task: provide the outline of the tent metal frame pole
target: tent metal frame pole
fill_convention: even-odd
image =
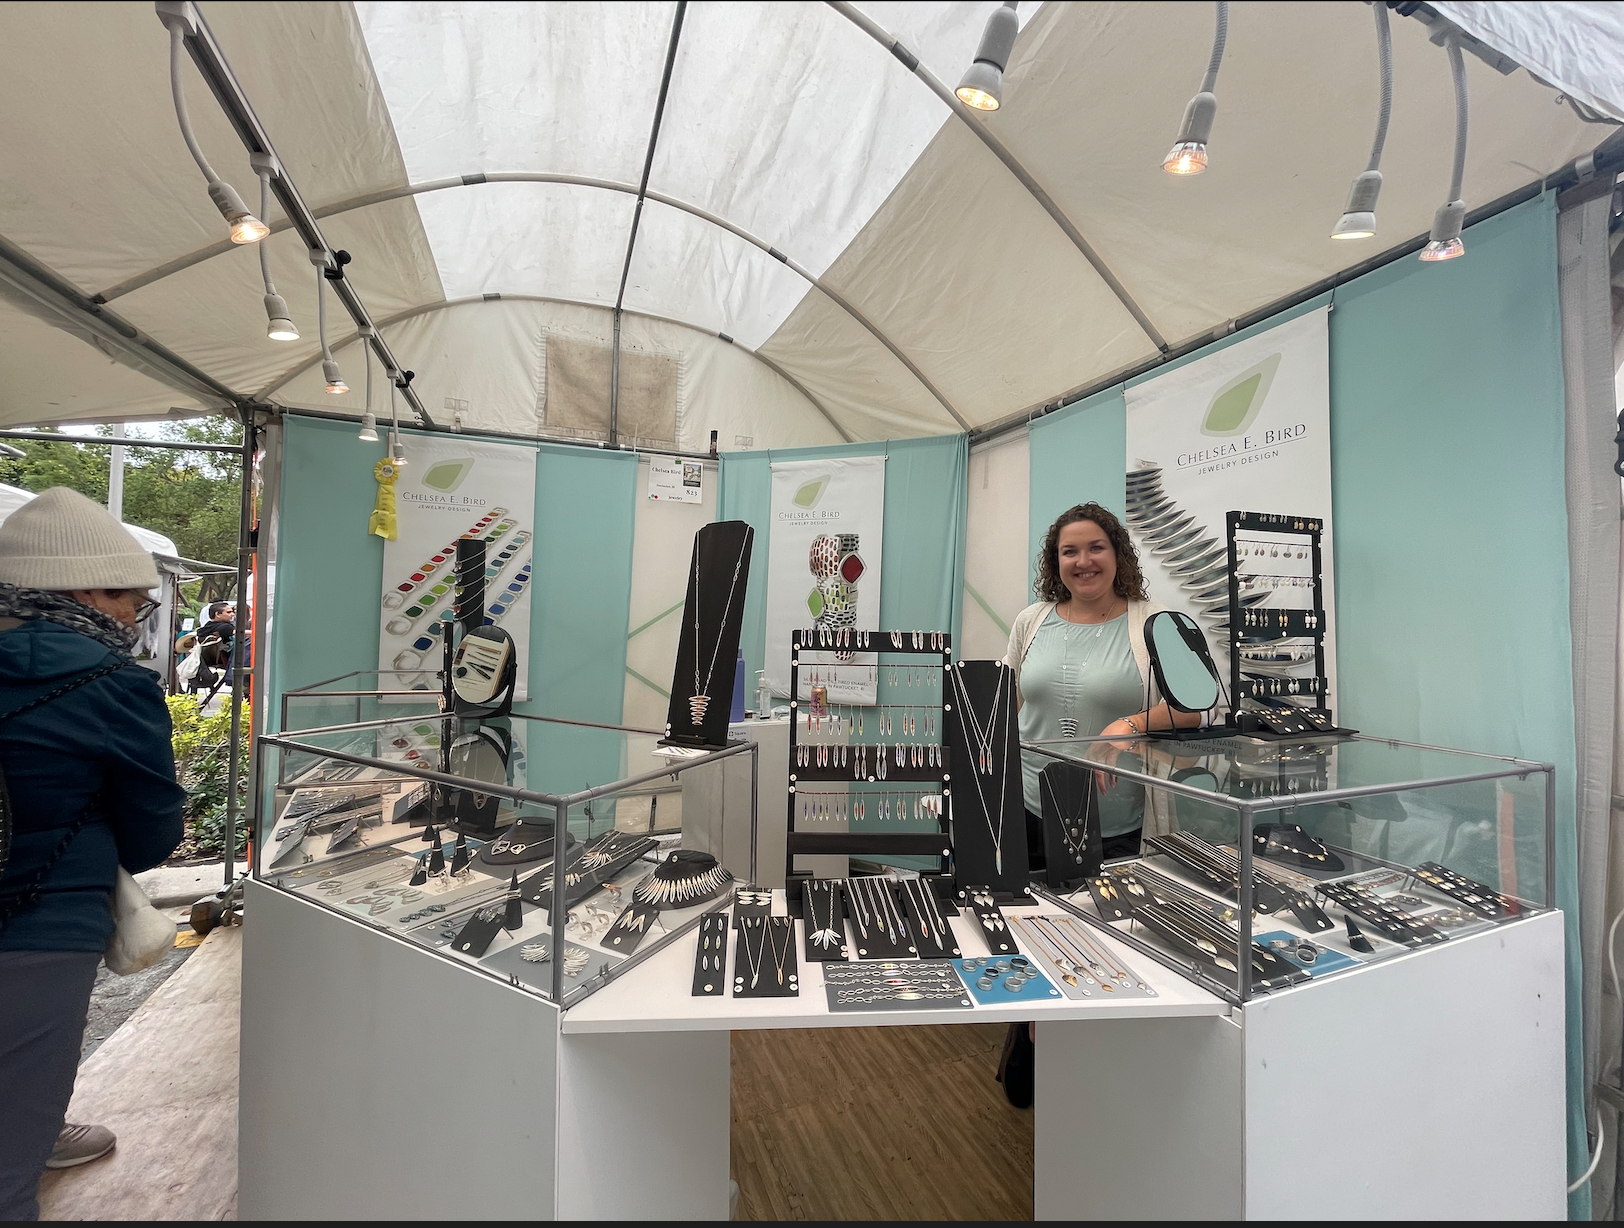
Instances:
[[[712,337],[740,350],[766,366],[807,399],[845,442],[855,442],[849,433],[836,421],[827,407],[790,373],[770,357],[741,344],[730,335],[671,317],[632,309],[623,309],[622,315],[651,320],[700,333]],[[388,327],[408,319],[442,310],[484,302],[511,301],[538,302],[582,307],[594,310],[608,310],[600,303],[551,296],[487,292],[479,295],[443,300],[407,309],[380,322],[377,327]],[[303,372],[315,366],[322,359],[319,353],[294,366],[260,392],[260,398],[269,397]],[[355,416],[319,411],[322,416],[358,422]],[[355,340],[358,333],[340,339],[339,346]],[[708,452],[691,455],[710,457]]]
[[[35,431],[4,429],[0,431],[0,439],[15,439],[27,441],[84,445],[117,446],[131,448],[147,448],[220,453],[227,453],[240,457],[243,453],[243,444],[212,444],[127,438],[116,441],[108,437],[57,434]]]
[[[194,366],[109,309],[80,292],[77,287],[9,241],[0,236],[0,280],[61,319],[66,331],[91,334],[90,343],[118,357],[126,364],[202,402],[207,411],[248,404],[251,400]]]
[[[630,227],[623,267],[613,311],[613,330],[609,408],[609,444],[618,445],[618,400],[622,310],[654,158],[656,152],[688,0],[677,1],[649,136],[641,178],[637,190],[633,216]]]
[[[243,649],[246,643],[254,653],[262,647],[251,643],[252,619],[244,617],[251,609],[247,594],[255,546],[252,532],[254,455],[257,443],[257,429],[252,411],[243,411],[244,438],[240,448],[240,501],[239,534],[235,597],[239,615],[238,627],[231,655],[232,678],[225,832],[224,885],[228,889],[235,880],[235,864],[237,852],[236,824],[243,811],[238,796],[243,756],[242,735],[242,709],[247,672],[243,665]]]
[[[1168,350],[1168,342],[1108,264],[1067,215],[1020,161],[987,126],[972,113],[943,82],[893,35],[846,0],[825,0],[829,5],[877,42],[942,100],[1010,172],[1059,227],[1100,277],[1160,352]]]
[[[247,97],[203,17],[191,0],[156,0],[155,9],[161,18],[179,19],[188,25],[181,36],[188,53],[250,155],[269,155],[276,167],[269,186],[308,250],[325,254],[329,268],[342,270],[334,249],[327,241],[316,218],[293,183]],[[373,328],[368,343],[423,425],[433,429],[435,425],[385,340],[372,325],[371,316],[347,275],[332,279],[332,289],[359,329]]]

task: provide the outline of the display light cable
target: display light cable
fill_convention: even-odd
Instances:
[[[325,391],[329,394],[338,395],[347,393],[349,389],[329,348],[326,319],[325,283],[331,269],[327,252],[320,249],[312,249],[310,254],[312,262],[316,267],[318,284],[318,333],[322,357],[322,368],[325,381]]]
[[[1215,35],[1208,66],[1199,91],[1188,104],[1176,139],[1162,166],[1165,171],[1178,175],[1194,175],[1204,171],[1208,164],[1208,145],[1217,107],[1214,91],[1227,40],[1228,0],[1218,0]]]
[[[375,415],[372,408],[373,400],[373,357],[369,347],[366,343],[372,331],[364,328],[362,334],[366,371],[366,390],[365,407],[358,439],[364,442],[377,442],[379,438],[376,429]]]
[[[258,254],[265,293],[264,302],[268,318],[267,334],[270,339],[278,341],[298,340],[300,335],[292,320],[285,300],[276,291],[269,269],[266,237],[258,241]],[[270,183],[272,176],[279,173],[274,156],[266,153],[254,153],[249,159],[260,180],[260,214],[262,218],[269,215]]]
[[[982,111],[994,111],[1000,108],[1003,79],[1018,31],[1018,20],[1015,0],[1007,0],[989,16],[973,62],[955,90],[956,97],[968,107]]]
[[[1357,176],[1350,189],[1344,212],[1331,233],[1332,239],[1347,240],[1370,238],[1376,234],[1375,208],[1382,183],[1379,167],[1389,123],[1392,103],[1392,74],[1391,41],[1388,13],[1385,3],[1371,5],[1375,21],[1380,83],[1378,119],[1370,157],[1366,170]]]
[[[401,373],[394,373],[391,377],[390,399],[391,403],[391,427],[389,437],[389,452],[397,469],[403,467],[408,463],[403,451],[399,432],[398,411],[395,393],[401,382]],[[410,379],[412,373],[408,372],[403,374],[406,380]]]
[[[160,5],[159,15],[170,33],[170,73],[173,100],[181,133],[189,151],[206,179],[209,196],[229,226],[231,241],[238,244],[258,242],[269,234],[269,228],[249,211],[239,194],[216,173],[201,150],[192,128],[184,97],[181,75],[181,59],[184,37],[196,30],[189,5],[168,12]]]
[[[1456,99],[1456,130],[1450,194],[1447,202],[1436,211],[1428,242],[1419,254],[1418,259],[1425,262],[1445,261],[1464,255],[1465,249],[1461,234],[1466,210],[1462,196],[1468,132],[1468,104],[1467,83],[1462,55],[1457,39],[1452,32],[1445,36],[1445,47],[1449,58]]]

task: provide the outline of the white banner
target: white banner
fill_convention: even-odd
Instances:
[[[885,498],[885,457],[772,463],[770,551],[768,565],[765,666],[767,680],[775,696],[788,697],[791,631],[815,628],[878,630]],[[811,673],[815,670],[832,703],[876,704],[877,700],[877,654],[802,653],[799,699],[807,699]]]
[[[471,441],[452,435],[428,438],[403,436],[407,463],[396,484],[397,538],[385,542],[380,624],[379,671],[439,669],[442,650],[438,624],[450,615],[454,600],[454,552],[457,539],[472,535],[486,541],[485,622],[503,627],[515,641],[519,665],[515,699],[525,700],[530,622],[529,594],[534,530],[536,456],[534,450],[523,446]],[[435,688],[435,680],[403,674],[380,683],[416,689]]]
[[[1321,308],[1127,390],[1128,527],[1139,554],[1152,601],[1197,617],[1229,687],[1228,639],[1214,629],[1227,621],[1227,602],[1211,604],[1216,589],[1213,548],[1227,545],[1226,515],[1233,510],[1320,518],[1325,526],[1322,541],[1323,604],[1332,615],[1325,641],[1330,707],[1335,695],[1335,636],[1329,426],[1328,309]],[[1244,595],[1268,591],[1267,607],[1309,607],[1311,560],[1298,556],[1307,538],[1281,534],[1261,546],[1272,553],[1239,558],[1239,572],[1258,575]]]

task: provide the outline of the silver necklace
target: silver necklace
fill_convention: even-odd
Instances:
[[[1059,820],[1064,842],[1076,861],[1082,862],[1084,852],[1083,843],[1085,839],[1084,830],[1088,793],[1084,793],[1083,801],[1074,814],[1068,815],[1064,813],[1057,795],[1048,776],[1040,773],[1040,787],[1045,790],[1053,803],[1056,815]],[[1078,829],[1074,834],[1072,830],[1074,823]]]
[[[750,987],[755,988],[758,984],[762,961],[765,951],[767,936],[764,918],[745,918],[743,922],[744,944],[745,952],[752,971]],[[754,954],[752,954],[748,935],[751,928],[761,928],[761,941],[757,944]]]
[[[1008,780],[1010,756],[1006,755],[1000,777],[997,824],[995,829],[979,773],[972,773],[984,817],[994,844],[995,854],[995,873],[1002,875],[1002,830],[1004,819],[1004,795]],[[989,714],[988,734],[983,744],[983,756],[989,755],[992,736],[996,729],[999,699],[1002,693],[1005,670],[1000,668],[999,686],[995,693],[993,706]],[[961,674],[955,672],[954,677],[961,710],[969,713],[972,724],[978,724],[969,701],[968,693]]]
[[[742,548],[736,563],[727,600],[718,628],[712,659],[702,682],[700,671],[701,648],[700,633],[700,579],[701,575],[699,543],[696,535],[695,552],[694,611],[695,657],[694,693],[689,702],[692,721],[696,727],[702,725],[709,702],[708,689],[713,678],[722,641],[740,573],[745,552]],[[745,535],[747,544],[754,533]]]
[[[954,678],[962,712],[967,714],[978,753],[978,768],[981,774],[992,775],[992,742],[998,707],[1005,683],[1006,670],[1000,668],[998,681],[989,715],[988,725],[984,728],[979,721],[968,696],[961,674],[955,673]]]
[[[826,950],[830,950],[842,944],[841,935],[833,928],[834,912],[834,894],[832,889],[829,896],[830,909],[826,925],[819,927],[816,919],[815,906],[816,891],[807,892],[808,922],[813,932],[809,935],[809,941],[818,945]]]

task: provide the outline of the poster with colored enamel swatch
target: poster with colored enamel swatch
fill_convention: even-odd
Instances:
[[[535,449],[522,445],[473,441],[452,434],[434,438],[403,436],[406,464],[396,485],[397,538],[385,543],[380,615],[379,668],[382,689],[433,690],[438,686],[431,672],[441,667],[444,625],[452,618],[456,595],[453,580],[455,544],[460,537],[480,538],[487,544],[483,620],[511,634],[520,660],[515,700],[526,699],[535,491]]]

